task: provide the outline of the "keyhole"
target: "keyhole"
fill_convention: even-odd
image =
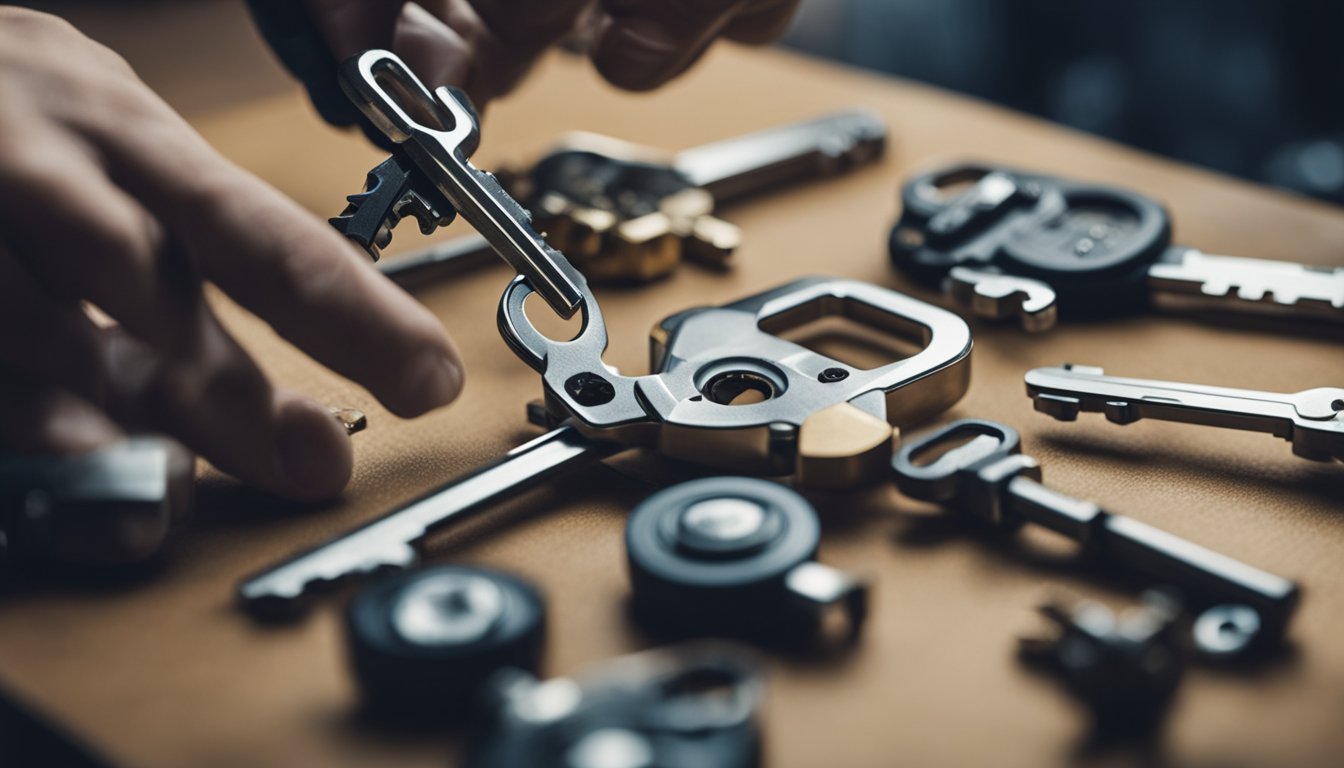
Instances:
[[[737,406],[757,404],[772,399],[776,394],[774,385],[765,377],[746,371],[730,371],[716,375],[706,385],[702,394],[711,401],[723,405]]]

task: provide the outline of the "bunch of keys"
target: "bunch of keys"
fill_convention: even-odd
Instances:
[[[806,179],[831,177],[879,159],[886,148],[886,127],[878,116],[859,110],[850,110],[684,150],[670,157],[655,150],[596,134],[573,134],[526,171],[500,173],[502,185],[525,206],[551,246],[564,252],[588,279],[597,282],[645,282],[666,276],[686,258],[713,267],[724,267],[742,239],[738,227],[713,215],[716,207]],[[405,215],[414,217],[425,235],[452,220],[452,207],[403,159],[395,155],[369,173],[366,192],[352,196],[345,212],[331,223],[375,257],[391,238],[391,230]],[[490,242],[475,234],[436,244],[417,253],[379,263],[380,271],[404,286],[419,285],[482,265],[494,257]]]
[[[602,361],[608,336],[601,312],[582,275],[536,233],[523,209],[489,176],[470,165],[463,150],[474,146],[477,127],[471,113],[445,88],[432,95],[392,53],[371,50],[347,62],[342,71],[345,89],[451,203],[520,272],[502,295],[498,326],[509,348],[542,376],[549,433],[510,452],[503,460],[249,579],[239,586],[239,601],[254,612],[291,614],[313,587],[380,570],[408,568],[417,562],[416,548],[430,532],[498,498],[544,480],[563,470],[637,446],[654,448],[666,456],[755,476],[794,474],[801,483],[845,488],[883,475],[893,439],[892,426],[928,418],[959,400],[969,384],[970,330],[957,315],[871,284],[818,278],[803,280],[721,307],[688,310],[668,318],[654,328],[650,375],[626,377]],[[916,355],[872,370],[857,369],[774,335],[811,320],[840,313],[922,344]],[[582,310],[582,329],[574,339],[558,343],[536,330],[524,311],[524,301],[535,291],[565,318]],[[411,114],[433,117],[434,127],[419,123]]]
[[[1027,331],[1044,331],[1054,326],[1059,312],[1075,316],[1098,316],[1140,311],[1150,305],[1277,313],[1306,322],[1344,323],[1344,268],[1312,267],[1285,262],[1209,255],[1172,244],[1172,224],[1168,212],[1157,202],[1133,191],[981,165],[960,165],[912,178],[902,188],[902,213],[890,236],[890,255],[896,266],[918,281],[935,286],[942,284],[954,300],[980,317],[1018,320]],[[957,195],[944,190],[969,183],[969,188]]]

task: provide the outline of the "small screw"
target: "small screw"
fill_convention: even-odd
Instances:
[[[835,367],[824,369],[817,377],[818,381],[822,383],[834,383],[842,381],[849,377],[849,373],[846,369]]]
[[[601,376],[593,373],[583,372],[570,377],[565,384],[565,391],[581,405],[590,407],[604,404],[612,401],[615,397],[615,391],[613,385]]]

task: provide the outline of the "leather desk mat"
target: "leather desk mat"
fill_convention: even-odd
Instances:
[[[7,596],[0,604],[0,680],[122,764],[144,766],[444,765],[457,748],[451,739],[385,733],[360,725],[344,660],[335,596],[294,627],[259,627],[235,610],[231,597],[239,577],[482,464],[538,431],[525,424],[524,404],[540,394],[539,379],[507,350],[495,328],[496,302],[511,273],[501,264],[416,291],[455,335],[468,365],[467,391],[456,405],[415,421],[398,421],[358,388],[304,359],[256,320],[221,300],[228,323],[277,380],[336,405],[366,410],[371,426],[355,438],[356,477],[339,502],[308,509],[267,499],[207,470],[200,481],[197,516],[164,570],[147,580],[98,588],[59,586]],[[1154,315],[1059,328],[1038,338],[977,322],[970,393],[938,422],[975,415],[1016,426],[1052,485],[1304,584],[1287,657],[1247,676],[1191,669],[1158,752],[1175,765],[1322,765],[1344,759],[1344,559],[1344,467],[1295,459],[1288,444],[1271,436],[1153,422],[1117,427],[1094,415],[1063,425],[1033,411],[1021,379],[1028,368],[1072,362],[1105,366],[1111,373],[1281,391],[1344,383],[1339,342]],[[884,246],[901,178],[938,160],[971,157],[1135,187],[1162,198],[1174,212],[1179,241],[1212,252],[1344,264],[1344,212],[1164,161],[962,98],[777,52],[750,53],[724,48],[684,79],[652,96],[619,95],[578,62],[558,57],[487,116],[479,165],[533,157],[563,131],[592,130],[673,150],[854,104],[870,106],[889,120],[892,144],[885,162],[844,178],[798,187],[724,212],[746,232],[733,272],[718,275],[689,265],[664,282],[636,289],[598,289],[613,337],[607,361],[630,373],[646,371],[648,328],[673,310],[738,298],[801,276],[822,273],[867,280],[936,301],[889,268]],[[1086,715],[1058,683],[1025,670],[1014,659],[1015,637],[1037,627],[1032,610],[1052,585],[1122,605],[1134,592],[1096,579],[1072,560],[1073,545],[1036,530],[998,545],[931,507],[879,491],[823,501],[822,561],[874,577],[874,604],[862,644],[839,660],[771,657],[765,733],[772,766],[1047,765],[1078,760]],[[542,586],[552,607],[545,671],[557,676],[650,644],[628,621],[622,533],[627,511],[652,489],[659,462],[636,457],[625,474],[602,466],[523,495],[434,540],[426,560],[470,562],[513,570]],[[357,137],[326,129],[294,92],[195,119],[219,149],[326,217],[338,209],[379,155]],[[391,254],[424,244],[409,225],[401,227]]]

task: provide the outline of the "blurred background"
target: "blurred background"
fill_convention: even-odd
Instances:
[[[1173,158],[1344,204],[1344,4],[1336,0],[1129,0],[1122,2],[1063,0],[806,0],[783,45],[800,51],[958,91]],[[238,0],[17,0],[64,15],[96,38],[111,43],[132,61],[174,59],[183,65],[141,73],[179,109],[189,113],[288,83],[256,42]],[[193,27],[202,34],[180,34]]]
[[[1335,0],[1133,0],[1118,2],[1064,0],[806,0],[785,44],[800,50],[969,94],[1163,155],[1344,204],[1344,4]]]

